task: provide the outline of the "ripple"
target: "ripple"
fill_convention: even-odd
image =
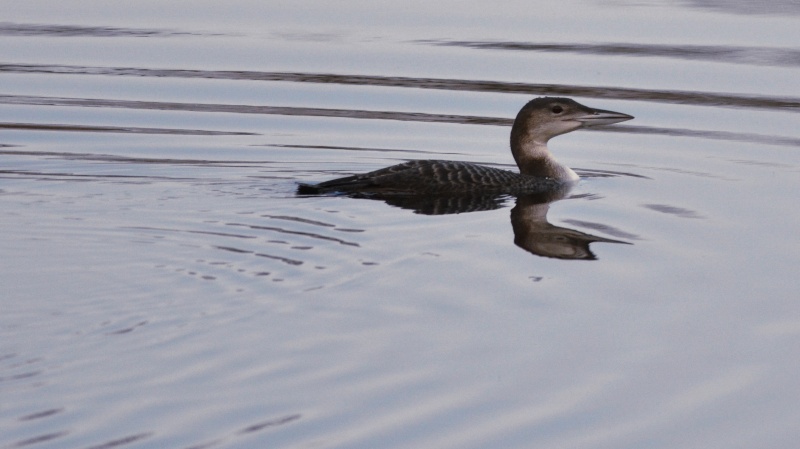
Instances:
[[[254,256],[262,257],[275,260],[286,263],[286,264],[296,266],[303,265],[304,261],[293,259],[287,257],[268,254],[262,253],[255,253]]]
[[[783,16],[800,14],[800,4],[795,0],[773,0],[769,2],[752,2],[748,0],[691,0],[687,2],[680,2],[684,6],[693,7],[702,9],[717,10],[738,14],[742,14],[750,16],[755,15],[778,15]]]
[[[287,424],[300,419],[302,415],[298,414],[294,414],[276,419],[273,419],[259,423],[248,426],[238,432],[239,434],[243,434],[257,432],[265,429],[282,425]]]
[[[47,417],[63,412],[65,408],[55,408],[33,413],[23,416],[18,419],[20,421],[29,421],[43,418]]]
[[[184,178],[160,176],[132,175],[100,174],[80,174],[65,172],[51,172],[27,170],[0,170],[0,176],[26,178],[30,178],[38,180],[52,180],[81,182],[103,180],[159,180],[182,181],[191,180],[195,178]]]
[[[569,224],[582,227],[593,230],[603,232],[614,237],[632,240],[640,240],[641,238],[635,234],[627,232],[606,224],[585,221],[572,219],[564,219],[563,222]]]
[[[653,179],[646,176],[630,172],[614,171],[610,170],[590,169],[584,169],[576,168],[575,170],[580,174],[581,178],[601,178],[624,177],[630,177],[644,179]]]
[[[510,126],[514,123],[511,118],[411,112],[279,106],[164,102],[34,96],[0,95],[0,104],[83,107],[136,109],[149,110],[252,114],[315,117],[385,120],[502,126]],[[587,128],[593,132],[610,132],[636,134],[680,136],[721,140],[750,142],[789,146],[800,146],[800,139],[791,137],[758,134],[656,127],[633,125],[618,125],[613,127]],[[764,103],[759,106],[754,103],[749,107],[768,107],[800,111],[800,99],[770,100],[763,99]],[[742,107],[748,102],[744,101],[738,107]],[[715,106],[727,106],[721,102]]]
[[[590,44],[570,43],[546,43],[503,41],[460,41],[438,40],[421,40],[415,42],[428,45],[461,47],[484,50],[498,50],[539,52],[605,56],[654,57],[687,60],[694,60],[763,66],[800,67],[800,50],[769,47],[751,47],[716,45],[685,45],[618,43],[594,43]]]
[[[9,447],[13,448],[17,448],[29,446],[54,440],[65,436],[70,433],[66,431],[61,431],[59,432],[54,432],[40,435],[23,440],[14,443]]]
[[[87,26],[44,24],[32,24],[5,22],[0,22],[0,35],[9,36],[36,36],[59,37],[161,37],[188,36],[218,36],[223,35],[218,33],[201,33],[159,29],[123,28],[100,26]]]
[[[800,138],[749,133],[722,131],[716,131],[700,130],[681,128],[669,128],[634,125],[615,125],[617,126],[608,127],[601,129],[587,128],[586,131],[601,131],[611,133],[642,134],[651,135],[660,135],[680,137],[690,137],[717,140],[744,142],[784,146],[800,146]]]
[[[208,136],[250,135],[259,135],[258,133],[217,131],[188,129],[152,128],[136,127],[99,126],[83,125],[18,123],[0,122],[0,129],[28,130],[37,131],[74,132],[122,133],[141,134],[189,135]]]
[[[93,75],[217,79],[260,81],[279,81],[305,83],[397,87],[458,91],[519,93],[536,95],[572,96],[707,106],[762,109],[775,109],[800,112],[800,98],[690,91],[623,88],[604,86],[585,86],[560,84],[522,83],[495,81],[387,76],[335,74],[327,73],[235,71],[222,71],[91,66],[0,63],[0,72],[20,73],[70,74]]]
[[[394,152],[417,154],[450,155],[466,155],[466,153],[456,152],[430,151],[423,150],[403,149],[382,148],[368,147],[341,146],[323,145],[309,145],[287,144],[261,144],[253,146],[264,146],[280,148],[314,149],[325,150],[333,150],[375,152],[389,153]]]
[[[94,445],[86,448],[87,449],[107,449],[114,448],[122,446],[136,442],[150,437],[155,434],[148,432],[146,433],[142,433],[129,436],[109,441],[98,445]]]
[[[30,372],[25,372],[8,376],[0,376],[0,382],[9,381],[19,380],[33,378],[43,373],[40,371],[28,371]]]
[[[122,227],[121,229],[143,230],[152,231],[180,232],[185,233],[217,236],[238,238],[245,239],[254,239],[256,236],[249,235],[228,233],[212,231],[207,231],[184,229],[152,227],[138,226],[132,226],[130,227]]]
[[[218,167],[239,166],[247,164],[254,164],[261,165],[270,163],[273,161],[259,160],[223,160],[201,159],[156,158],[148,157],[123,156],[106,154],[63,152],[41,151],[5,150],[0,150],[0,155],[27,156],[37,157],[58,158],[66,160],[72,160],[117,163],[147,164],[188,165],[214,166]],[[189,178],[169,178],[172,179],[191,179]]]
[[[300,217],[289,216],[269,215],[262,215],[262,217],[267,218],[278,220],[284,220],[306,224],[325,227],[335,227],[336,225],[319,221],[304,218]]]
[[[659,204],[644,204],[642,206],[648,209],[663,213],[677,216],[682,218],[686,218],[699,219],[704,217],[696,212],[691,210],[679,207],[669,205]]]
[[[358,247],[360,246],[357,242],[353,242],[334,237],[327,236],[315,233],[303,231],[299,231],[278,227],[258,225],[253,225],[238,223],[228,223],[229,226],[240,226],[247,227],[254,230],[262,230],[271,231],[283,234],[297,235],[322,240],[334,242],[348,246]]]

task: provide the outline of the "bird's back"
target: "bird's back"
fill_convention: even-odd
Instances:
[[[539,192],[559,188],[565,182],[553,179],[528,176],[501,169],[466,162],[434,160],[416,160],[392,166],[367,173],[332,180],[313,185],[301,184],[298,189],[299,194],[314,194],[338,192],[342,193],[411,194],[434,194],[447,195],[476,192],[490,192],[515,194],[529,192]]]

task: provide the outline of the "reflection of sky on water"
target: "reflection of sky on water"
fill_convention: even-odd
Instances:
[[[799,397],[796,227],[798,218],[798,14],[794,3],[703,2],[600,0],[592,1],[398,2],[197,1],[75,2],[28,0],[6,8],[0,21],[0,310],[0,389],[4,389],[0,447],[381,447],[455,447],[706,448],[775,448],[796,446]],[[298,181],[317,182],[417,158],[463,160],[512,169],[507,127],[519,107],[533,95],[579,96],[594,106],[633,114],[631,123],[558,137],[550,149],[584,178],[569,197],[548,204],[504,198],[411,202],[294,196]],[[552,257],[597,257],[589,264]]]

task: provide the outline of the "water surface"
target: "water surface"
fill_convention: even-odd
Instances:
[[[677,448],[791,448],[798,438],[800,324],[797,238],[800,174],[798,10],[792,2],[774,2],[754,10],[748,2],[506,2],[489,7],[424,2],[384,5],[368,2],[298,5],[294,2],[170,3],[144,1],[131,5],[33,1],[7,8],[0,26],[0,393],[0,447],[62,448],[165,447],[484,448],[488,447]],[[560,200],[504,197],[401,204],[343,197],[295,196],[297,182],[315,182],[413,159],[455,159],[514,169],[507,142],[512,119],[527,100],[542,95],[568,96],[590,106],[633,114],[633,122],[557,137],[550,144],[557,157],[583,176],[579,185]]]

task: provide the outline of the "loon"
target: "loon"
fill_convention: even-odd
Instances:
[[[630,115],[612,111],[590,108],[568,98],[540,97],[530,101],[518,112],[512,127],[510,137],[511,150],[520,173],[466,162],[435,160],[414,160],[366,173],[331,180],[312,185],[300,183],[297,190],[297,194],[313,194],[336,193],[363,195],[458,195],[482,193],[509,194],[513,195],[557,189],[576,181],[580,178],[573,170],[557,161],[547,148],[548,141],[554,137],[580,128],[612,124],[632,119]]]

